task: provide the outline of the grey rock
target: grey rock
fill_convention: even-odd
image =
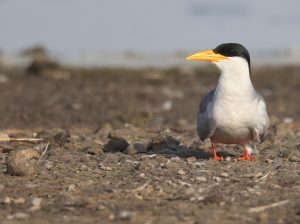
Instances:
[[[129,145],[127,141],[125,139],[116,137],[112,137],[109,141],[104,147],[104,152],[122,152],[126,150]]]

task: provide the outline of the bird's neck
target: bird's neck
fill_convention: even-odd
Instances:
[[[242,58],[233,58],[228,60],[224,60],[216,63],[221,73],[218,83],[217,92],[225,97],[244,97],[251,96],[254,91],[254,88],[251,81],[250,77],[249,66],[246,60]]]

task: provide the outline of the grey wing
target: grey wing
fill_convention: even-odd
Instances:
[[[200,138],[203,141],[208,138],[210,138],[213,134],[216,128],[216,126],[214,121],[212,118],[212,114],[211,112],[213,99],[215,91],[215,89],[213,89],[203,98],[200,104],[199,109],[197,120],[197,131]]]
[[[262,95],[258,93],[257,92],[258,104],[258,122],[258,127],[256,127],[254,131],[255,131],[256,137],[255,136],[256,141],[260,143],[264,141],[267,136],[268,132],[269,123],[269,119],[266,106],[266,103]]]

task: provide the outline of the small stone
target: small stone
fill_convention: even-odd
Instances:
[[[112,137],[109,141],[104,147],[104,152],[120,152],[118,151],[122,152],[127,149],[127,148],[129,145],[127,141],[125,139],[116,137]]]
[[[89,168],[85,165],[82,165],[80,168],[81,171],[87,171],[88,169]]]
[[[53,167],[53,163],[50,161],[46,161],[44,165],[48,170],[51,170]]]
[[[90,148],[89,150],[88,148],[86,152],[91,155],[101,155],[103,152],[101,148]]]
[[[187,174],[186,173],[184,170],[180,169],[178,172],[178,174],[183,175]]]
[[[219,175],[223,177],[228,177],[230,175],[228,173],[224,172]]]
[[[285,117],[283,120],[283,121],[285,124],[289,124],[293,123],[293,118],[289,117]]]
[[[15,199],[14,202],[16,204],[24,204],[26,200],[23,198],[17,198],[19,199]]]
[[[227,157],[224,159],[229,162],[233,159],[232,158],[228,156],[229,157]]]
[[[128,220],[132,218],[132,214],[133,215],[131,211],[123,210],[124,211],[120,211],[119,215],[118,215],[120,219],[124,220]]]
[[[188,157],[187,160],[188,163],[193,163],[197,161],[196,157],[194,156],[190,157]]]
[[[214,175],[213,180],[217,182],[221,182],[222,178],[221,180],[221,177],[215,176]]]
[[[30,211],[35,211],[40,210],[41,206],[42,198],[34,197],[32,200],[32,208],[31,206]]]
[[[290,158],[289,156],[289,161],[292,162],[300,162],[300,158],[295,156],[291,156]]]
[[[258,172],[252,176],[255,178],[259,178],[263,176],[264,174],[262,172]]]
[[[201,177],[196,177],[196,181],[203,182],[207,182],[207,179],[203,176],[199,176]]]
[[[7,219],[11,220],[14,219],[26,219],[30,217],[28,214],[22,212],[18,212],[7,216]]]
[[[29,214],[27,214],[22,212],[18,212],[14,214],[14,217],[17,219],[26,219],[30,217]]]
[[[218,204],[221,206],[227,205],[226,204],[226,202],[222,201]]]
[[[68,191],[72,191],[75,190],[76,187],[75,184],[72,184],[68,186]]]
[[[106,166],[102,164],[99,164],[99,168],[102,170],[109,171],[113,171],[113,168],[111,167]]]
[[[7,170],[11,175],[22,176],[28,176],[33,175],[37,172],[38,161],[40,157],[40,155],[36,150],[32,149],[25,149],[21,150],[16,150],[9,153],[6,163],[7,165]]]
[[[164,102],[163,107],[162,105],[163,110],[168,111],[172,109],[173,104],[171,100],[168,100]]]
[[[110,214],[108,218],[108,219],[112,221],[113,220],[115,219],[115,215],[114,214]]]
[[[11,199],[9,197],[5,197],[4,201],[2,201],[6,204],[10,204],[11,203]]]
[[[146,177],[145,176],[145,173],[141,173],[140,176],[142,178]]]

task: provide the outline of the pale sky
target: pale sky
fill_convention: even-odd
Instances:
[[[89,52],[93,53],[105,51],[112,52],[119,52],[130,51],[154,53],[170,52],[180,50],[202,49],[211,48],[221,43],[228,42],[240,42],[252,50],[263,49],[279,49],[296,46],[300,47],[300,0],[254,0],[250,1],[242,0],[186,0],[182,1],[168,0],[128,0],[124,1],[112,0],[9,0],[0,0],[0,50],[7,52],[13,52],[34,45],[40,44],[52,50],[70,54],[77,54],[83,52]]]

